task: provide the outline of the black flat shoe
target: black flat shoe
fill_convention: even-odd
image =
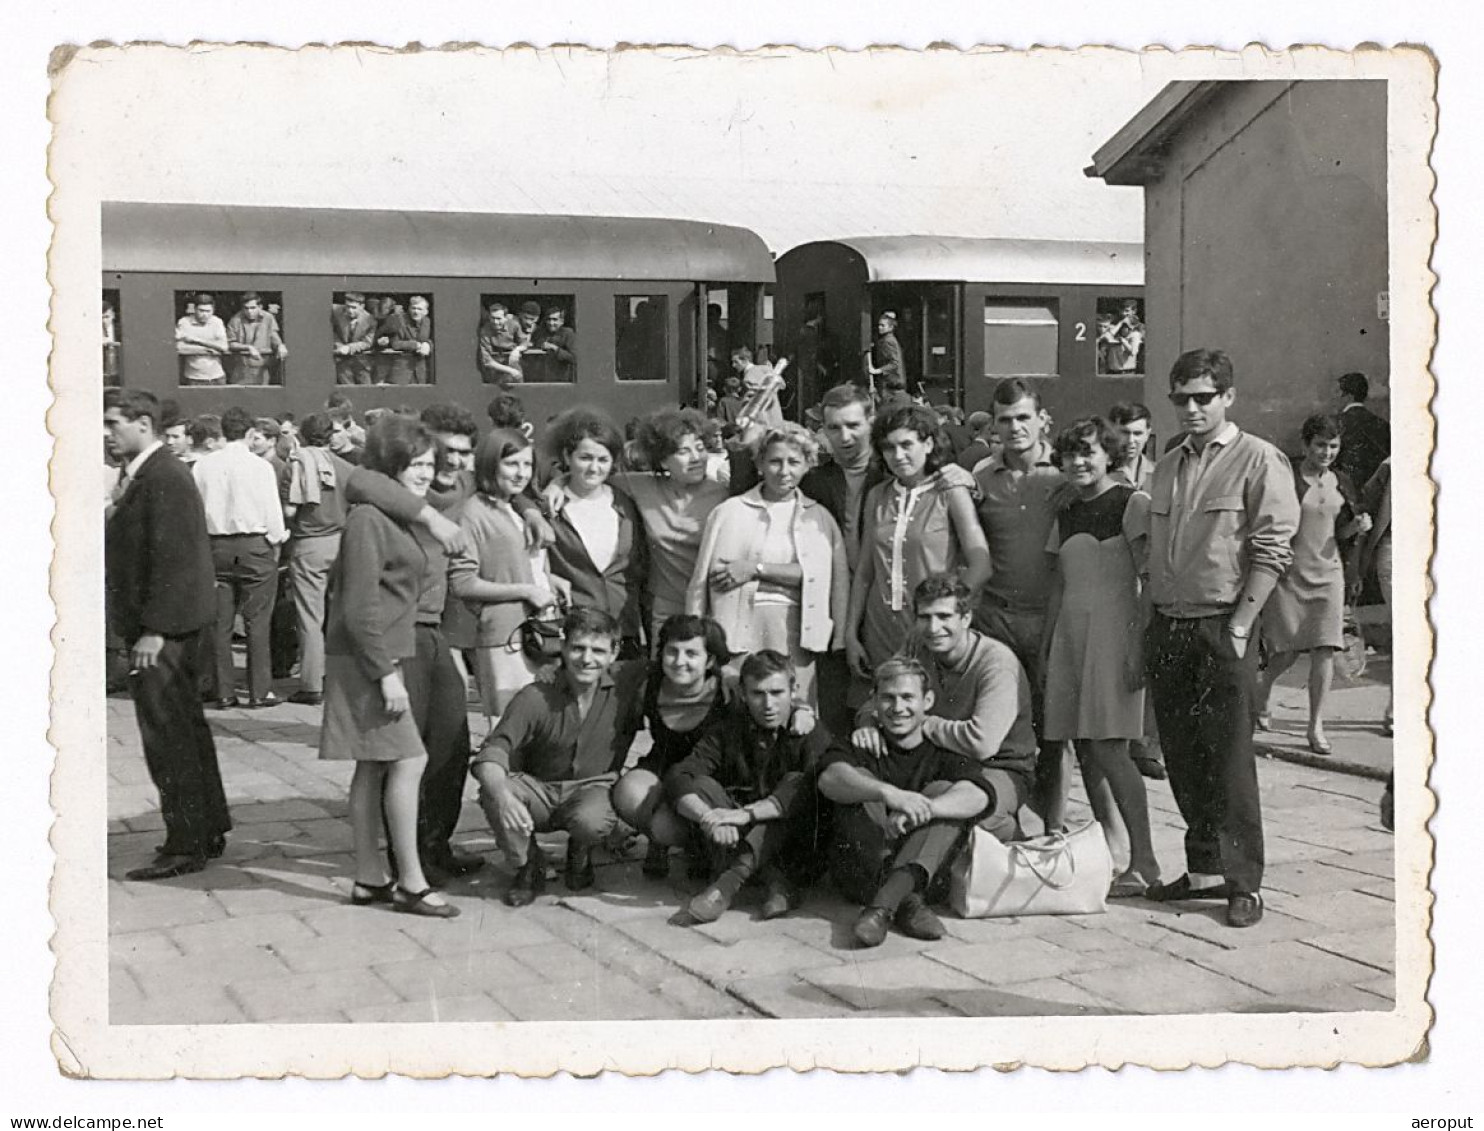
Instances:
[[[1226,921],[1229,926],[1236,928],[1252,927],[1261,921],[1264,911],[1264,904],[1259,893],[1236,892],[1229,897]]]
[[[503,901],[507,906],[516,907],[529,906],[545,889],[545,861],[539,857],[531,857],[517,872],[511,886],[503,896]]]
[[[786,878],[780,874],[771,871],[765,878],[765,897],[760,909],[760,918],[765,921],[779,918],[788,914],[800,904],[796,891]]]
[[[353,884],[350,897],[350,903],[357,906],[362,906],[374,904],[391,904],[395,902],[395,884],[391,881],[378,885],[366,884],[358,881]]]
[[[161,854],[149,865],[134,869],[126,873],[125,878],[131,881],[151,881],[168,879],[203,871],[206,866],[206,857],[202,855],[171,855]]]
[[[1228,882],[1224,881],[1216,885],[1196,889],[1192,887],[1189,875],[1185,874],[1170,883],[1149,885],[1142,897],[1153,902],[1174,902],[1192,900],[1226,900],[1233,894]]]
[[[942,939],[946,933],[941,921],[936,914],[932,912],[920,894],[914,892],[905,897],[899,907],[893,921],[900,931],[909,937],[921,940],[933,941]]]
[[[299,691],[289,697],[288,702],[293,704],[315,706],[320,706],[323,702],[323,694],[319,692]]]
[[[218,834],[207,841],[204,854],[207,859],[217,859],[224,855],[226,844],[225,834]],[[159,855],[195,855],[192,853],[178,853],[164,844],[155,846],[155,852]]]
[[[887,937],[890,917],[884,909],[868,906],[861,911],[852,928],[853,937],[862,948],[873,948],[881,945]]]
[[[393,891],[393,898],[395,909],[400,912],[426,917],[449,919],[459,916],[460,912],[457,907],[449,904],[434,905],[426,901],[433,892],[433,888],[426,888],[420,892],[410,892],[397,887]]]
[[[283,700],[279,699],[274,693],[270,692],[261,697],[250,697],[243,705],[246,709],[253,710],[275,707],[282,704]]]
[[[689,915],[697,922],[706,923],[714,922],[730,907],[732,899],[717,886],[713,885],[705,889],[691,900],[687,907]]]
[[[224,710],[235,709],[241,706],[241,702],[236,696],[216,699],[208,704],[212,709],[219,710]]]

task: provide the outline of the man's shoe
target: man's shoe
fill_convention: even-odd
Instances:
[[[207,704],[212,708],[216,710],[226,710],[238,708],[241,704],[240,700],[235,696],[215,699]]]
[[[931,911],[926,902],[920,894],[913,892],[904,898],[894,917],[895,924],[901,932],[909,937],[921,940],[934,941],[944,938],[945,931],[941,920]]]
[[[669,853],[669,846],[650,840],[642,866],[642,875],[654,879],[664,879],[668,877],[670,868]]]
[[[1236,928],[1251,927],[1260,922],[1263,916],[1264,906],[1261,896],[1257,893],[1235,892],[1228,898],[1227,925]]]
[[[1154,902],[1173,902],[1210,899],[1215,900],[1228,899],[1232,894],[1229,883],[1224,881],[1219,884],[1197,889],[1193,888],[1188,873],[1169,883],[1151,885],[1144,891],[1144,898]]]
[[[319,706],[323,704],[323,693],[302,690],[292,694],[287,701],[293,704]]]
[[[884,909],[873,907],[867,907],[860,912],[853,926],[852,933],[857,943],[864,948],[873,948],[879,946],[884,942],[888,932],[890,917]]]
[[[189,855],[161,854],[149,865],[134,869],[126,873],[125,879],[132,881],[149,881],[169,879],[202,871],[206,866],[206,857],[202,855]]]
[[[226,838],[224,834],[218,834],[208,839],[203,853],[207,859],[218,859],[224,854],[226,845]],[[154,847],[157,855],[194,855],[190,853],[178,853],[163,843]]]
[[[779,918],[788,914],[798,906],[798,897],[793,887],[784,876],[776,872],[770,872],[765,878],[765,897],[761,906],[760,918],[765,921]]]
[[[545,860],[539,856],[533,854],[517,872],[511,886],[504,895],[503,902],[510,907],[523,907],[532,903],[538,895],[543,894],[545,889]]]
[[[1152,780],[1166,780],[1168,776],[1165,766],[1160,760],[1150,757],[1134,757],[1134,761],[1139,771],[1144,778]]]
[[[592,862],[591,849],[580,848],[569,840],[566,857],[565,884],[569,891],[580,891],[592,887],[595,882],[595,871]]]
[[[732,898],[718,886],[712,885],[694,897],[688,905],[688,911],[691,917],[699,922],[706,923],[714,922],[731,906]]]
[[[243,705],[246,709],[254,710],[275,707],[284,702],[271,691],[260,697],[249,697]]]

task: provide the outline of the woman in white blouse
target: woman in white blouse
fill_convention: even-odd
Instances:
[[[826,509],[797,489],[806,472],[818,459],[818,441],[803,427],[789,422],[767,430],[758,440],[754,453],[762,481],[757,487],[716,507],[708,518],[687,594],[687,613],[712,616],[722,627],[736,658],[768,648],[793,658],[798,684],[798,701],[815,707],[814,670],[816,653],[842,648],[850,586],[843,539],[836,523]]]

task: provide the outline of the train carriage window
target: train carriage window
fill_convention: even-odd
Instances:
[[[1097,371],[1098,376],[1142,376],[1144,372],[1146,330],[1144,318],[1144,303],[1142,299],[1129,297],[1100,297],[1097,301],[1097,337],[1096,341]]]
[[[665,381],[669,379],[668,344],[669,304],[666,295],[616,295],[615,300],[615,373],[619,381]]]
[[[232,385],[237,386],[282,386],[287,352],[281,291],[176,291],[175,296],[175,341],[179,364],[179,384],[183,387]]]
[[[480,370],[486,384],[569,384],[575,382],[577,354],[576,304],[574,295],[489,293],[481,295],[481,314],[476,351]]]
[[[343,291],[332,294],[331,324],[337,385],[433,385],[436,365],[433,298],[428,292]]]
[[[104,387],[116,387],[120,385],[122,369],[121,343],[122,339],[122,316],[119,290],[106,288],[102,292],[101,312],[102,332],[102,382]]]
[[[984,312],[984,375],[988,377],[1024,376],[1056,376],[1058,372],[1059,321],[1056,300],[993,297],[986,300]]]

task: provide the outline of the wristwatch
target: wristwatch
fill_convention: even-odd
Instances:
[[[1242,628],[1232,624],[1228,624],[1227,629],[1228,633],[1235,638],[1244,640],[1250,637],[1250,628]]]

